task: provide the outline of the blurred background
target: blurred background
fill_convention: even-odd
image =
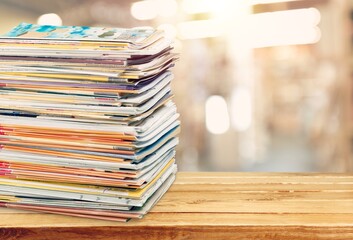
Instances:
[[[119,1],[109,0],[0,0],[0,32],[4,33],[21,22],[61,25],[76,25],[120,27],[150,26],[165,30],[167,35],[175,39],[175,49],[182,54],[175,70],[174,91],[176,103],[181,114],[182,129],[177,159],[180,171],[259,171],[308,172],[315,171],[344,172],[353,171],[353,131],[352,38],[353,0],[312,0],[294,1],[286,0],[124,0]]]

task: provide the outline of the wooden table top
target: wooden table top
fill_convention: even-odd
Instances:
[[[176,182],[168,192],[147,216],[140,220],[133,220],[127,223],[120,223],[48,214],[41,214],[5,209],[0,212],[0,239],[39,239],[68,239],[160,239],[261,239],[337,239],[353,240],[353,174],[319,173],[315,174],[275,173],[178,173]]]

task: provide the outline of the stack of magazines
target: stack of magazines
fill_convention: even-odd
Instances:
[[[177,168],[175,162],[175,148],[178,143],[179,122],[176,107],[172,100],[171,83],[173,75],[170,71],[178,57],[172,50],[172,41],[164,37],[164,32],[150,28],[131,28],[133,29],[39,25],[22,23],[0,38],[0,206],[11,208],[118,221],[126,221],[133,218],[140,218],[152,208],[172,184]]]

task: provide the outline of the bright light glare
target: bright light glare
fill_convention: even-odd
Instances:
[[[252,5],[261,4],[279,3],[283,2],[287,2],[298,1],[296,0],[251,0],[250,2]]]
[[[148,20],[152,19],[156,17],[158,12],[157,11],[159,6],[158,5],[158,1],[154,0],[145,0],[147,1],[142,1],[136,2],[131,5],[131,10],[130,8],[131,15],[135,18],[139,20]]]
[[[185,39],[205,38],[218,36],[222,34],[224,30],[223,25],[221,21],[213,20],[197,20],[199,21],[195,21],[183,22],[178,24],[178,28],[180,36],[180,38]]]
[[[207,12],[219,12],[225,9],[226,7],[227,0],[184,0],[182,3],[182,7],[185,12],[191,14]]]
[[[176,1],[174,0],[159,0],[158,9],[158,15],[164,17],[170,17],[176,14],[177,12],[178,5]]]
[[[158,30],[163,30],[165,32],[165,36],[168,38],[174,39],[175,38],[177,34],[177,30],[176,30],[175,26],[174,26],[171,24],[162,24],[157,27]]]
[[[212,133],[215,134],[221,134],[226,132],[229,128],[230,123],[229,122],[229,117],[227,104],[225,100],[222,96],[213,95],[208,98],[205,105],[206,125],[207,130]]]
[[[164,17],[169,17],[174,16],[177,12],[178,5],[176,1],[177,0],[146,0],[142,1],[139,1],[132,4],[131,7],[130,11],[132,16],[136,19],[141,20],[150,20],[156,18],[158,15]]]
[[[250,93],[248,89],[241,87],[235,89],[232,95],[231,100],[231,113],[232,125],[236,131],[245,131],[250,128],[252,121],[252,101]]]
[[[248,0],[184,0],[180,3],[185,13],[189,14],[208,13],[210,16],[210,18],[219,19],[224,19],[223,25],[228,25],[233,23],[235,17],[237,17],[249,14],[251,11],[251,6]]]
[[[252,47],[256,48],[263,47],[286,45],[305,44],[315,43],[320,40],[321,34],[320,29],[316,26],[320,21],[320,12],[315,8],[308,8],[306,9],[300,9],[254,14],[249,17],[249,34],[248,38]]]
[[[40,16],[37,20],[37,24],[42,25],[48,25],[61,26],[62,24],[62,20],[59,15],[58,15],[54,13],[47,13],[49,14],[44,14]]]

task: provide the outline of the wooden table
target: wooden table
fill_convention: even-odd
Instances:
[[[281,173],[179,173],[174,185],[153,210],[144,219],[125,223],[118,223],[71,217],[57,215],[22,212],[6,209],[0,212],[0,239],[36,239],[40,240],[49,239],[59,240],[80,239],[132,239],[136,240],[145,239],[260,239],[291,239],[353,239],[353,174],[303,174]]]

